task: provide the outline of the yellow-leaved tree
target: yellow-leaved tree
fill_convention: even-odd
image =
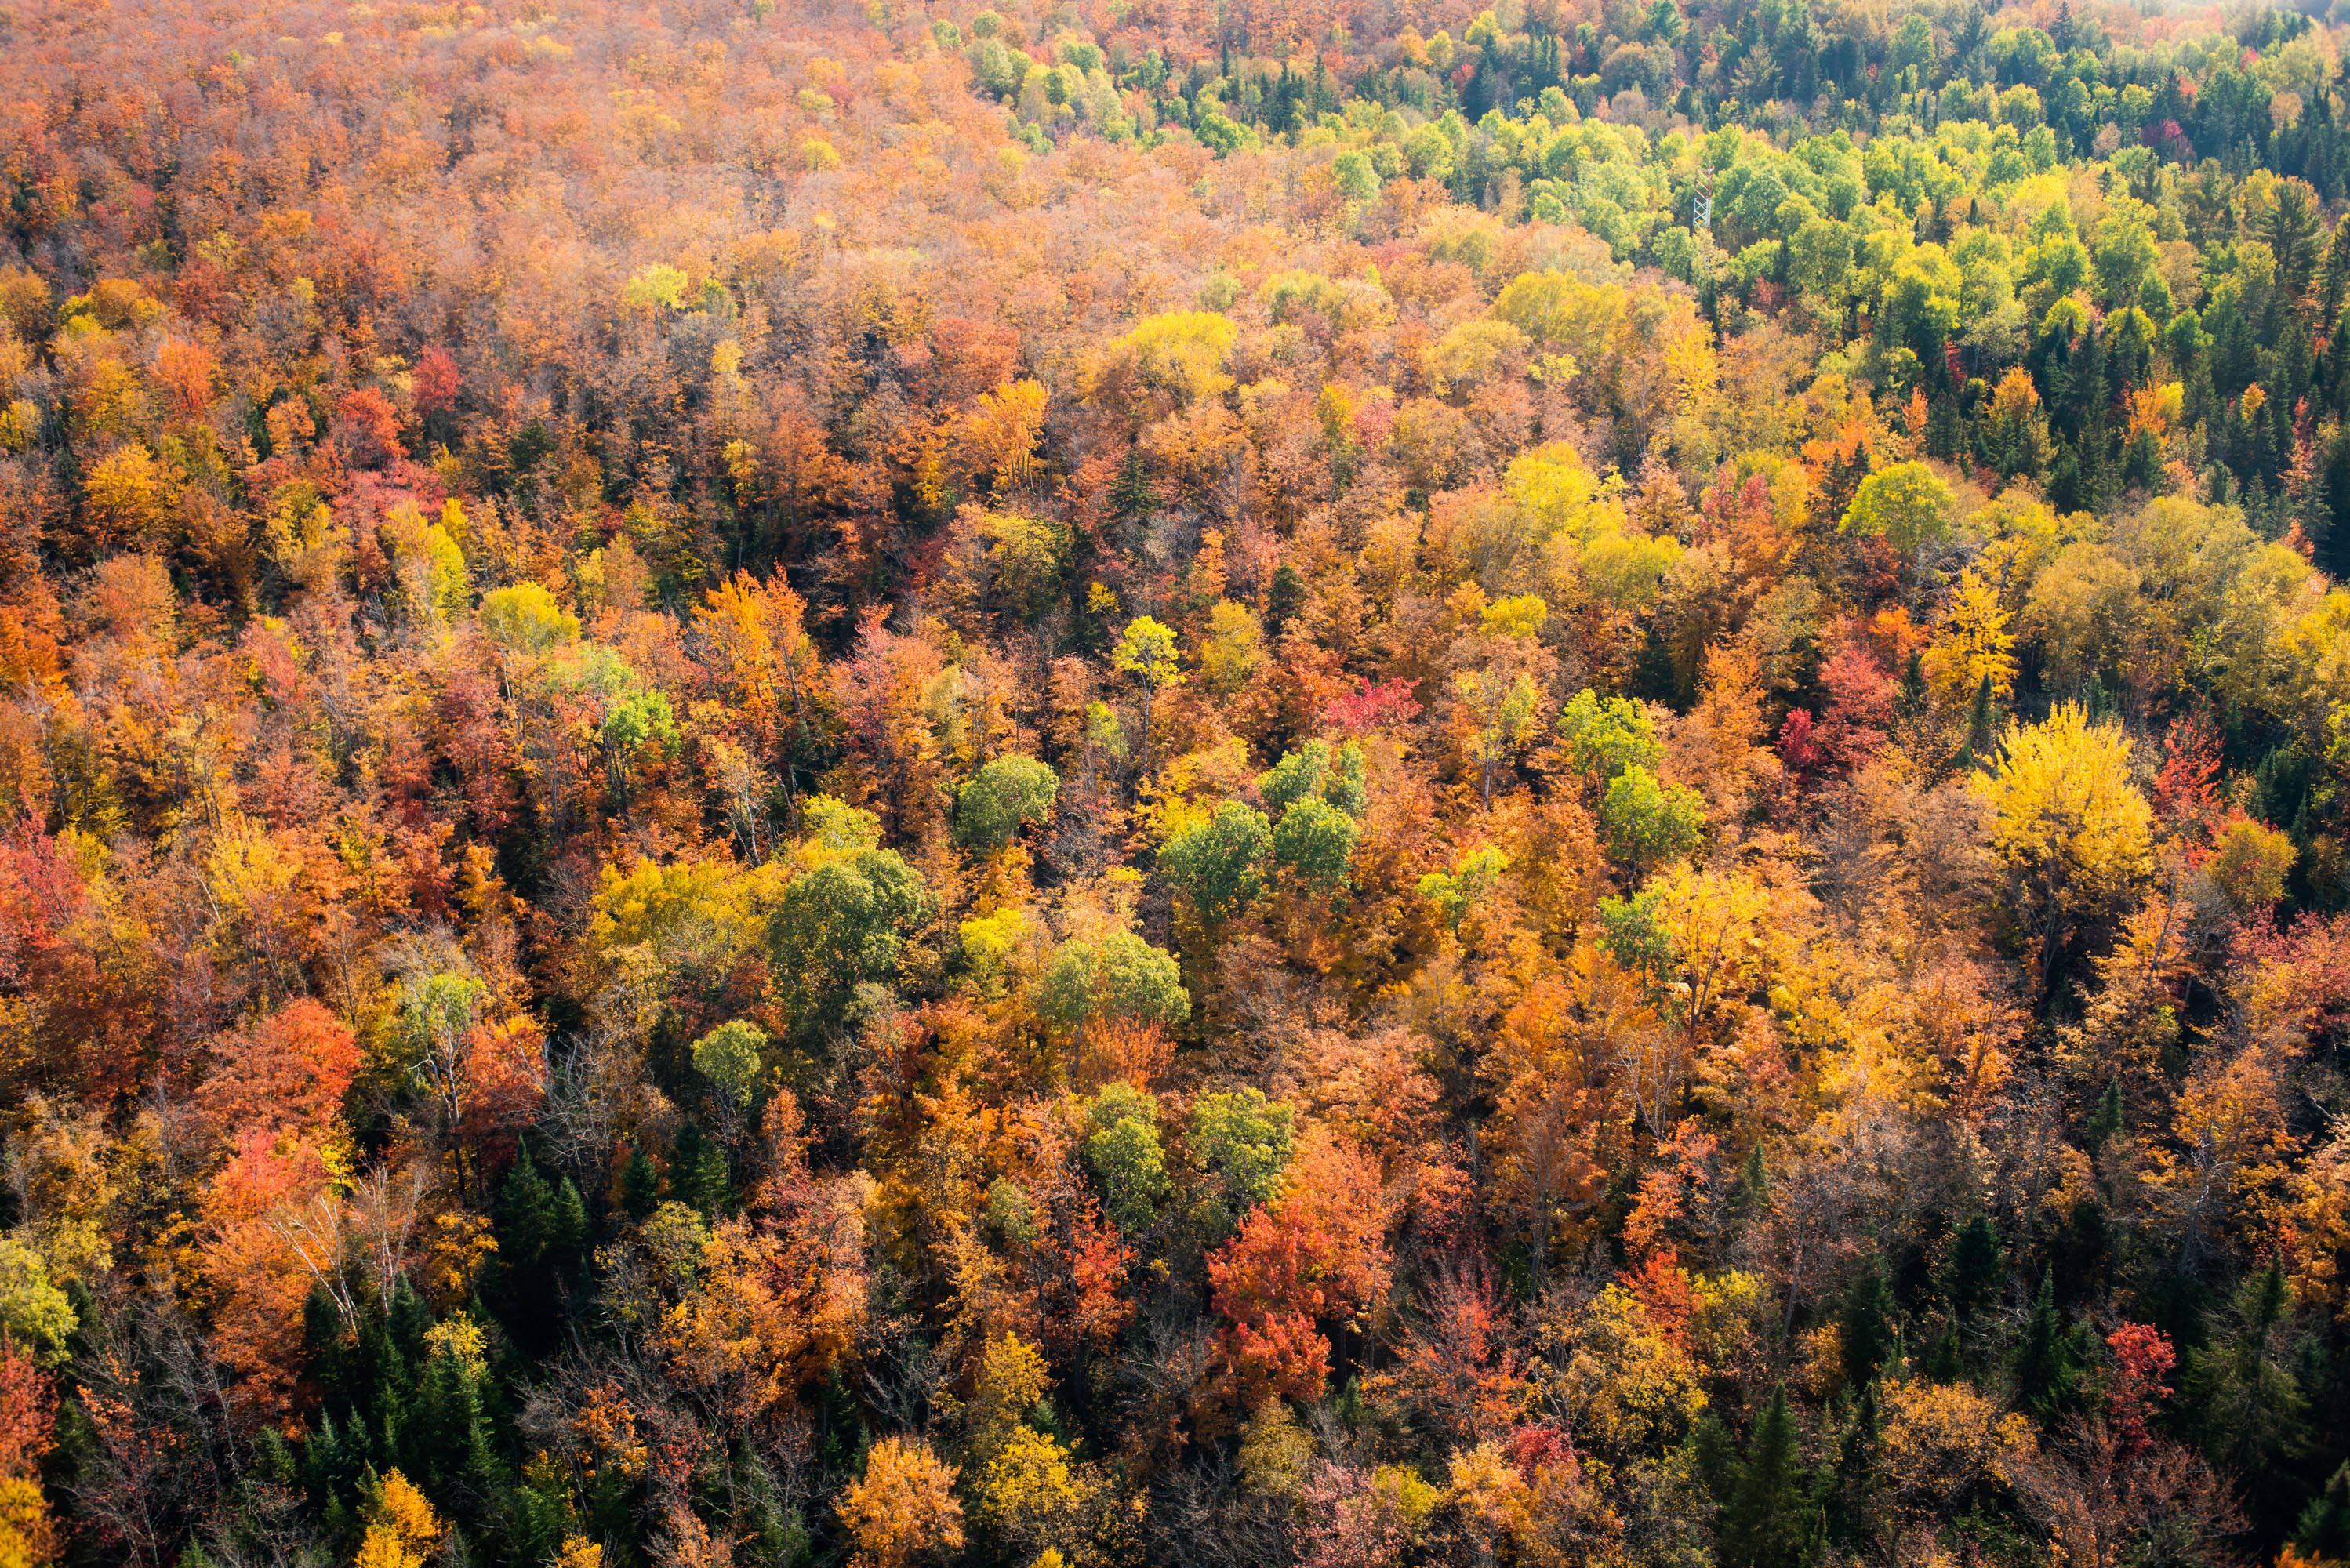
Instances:
[[[427,1498],[396,1469],[383,1477],[370,1502],[368,1525],[356,1558],[355,1568],[421,1568],[439,1543],[445,1529]]]
[[[1184,407],[1205,399],[1220,397],[1234,384],[1226,366],[1237,341],[1237,329],[1228,317],[1211,311],[1184,311],[1149,317],[1110,345],[1084,370],[1083,384],[1089,400],[1105,408],[1125,407],[1143,415]]]
[[[1953,709],[1974,701],[1984,692],[1994,701],[2010,697],[2018,667],[2013,652],[2015,639],[2008,628],[2013,615],[2002,606],[1995,585],[1974,567],[1965,570],[1943,626],[1921,658],[1922,671],[1936,700]]]
[[[2062,703],[2043,724],[2009,726],[1996,764],[1973,785],[1991,807],[1992,848],[2008,869],[2013,912],[2033,940],[2040,989],[2045,996],[2067,940],[2085,924],[2108,915],[2149,875],[2153,865],[2152,810],[2131,777],[2131,740],[2117,725],[2093,722],[2079,704]]]
[[[974,472],[989,475],[998,494],[1023,490],[1035,484],[1044,469],[1035,451],[1042,435],[1048,396],[1044,385],[1031,379],[1011,380],[982,395],[965,421],[966,463]]]

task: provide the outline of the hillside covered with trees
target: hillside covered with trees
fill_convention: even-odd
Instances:
[[[652,1567],[2314,1568],[2350,1563],[2350,14],[1828,0],[19,0],[0,8],[0,1568]]]

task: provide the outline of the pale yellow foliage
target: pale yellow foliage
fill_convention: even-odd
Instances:
[[[2026,880],[2026,899],[2043,912],[2051,907],[2072,912],[2107,903],[2146,876],[2152,865],[2152,812],[2131,777],[2132,742],[2117,725],[2093,723],[2079,704],[2064,703],[2041,725],[2010,728],[1996,768],[1976,779],[1975,786],[1993,808],[1992,843],[1995,852]]]

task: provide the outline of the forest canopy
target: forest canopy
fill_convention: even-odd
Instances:
[[[2350,1563],[2350,12],[1937,0],[1004,0],[95,2],[0,10],[0,1568],[816,1565],[2309,1568]]]

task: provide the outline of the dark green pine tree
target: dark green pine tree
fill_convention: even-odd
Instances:
[[[2093,1154],[2101,1151],[2106,1144],[2121,1131],[2125,1121],[2125,1108],[2119,1083],[2115,1080],[2108,1083],[2093,1110],[2086,1127],[2088,1148]]]
[[[2317,566],[2338,577],[2350,566],[2350,426],[2338,430],[2320,454],[2319,512],[2323,521],[2314,551]],[[2345,319],[2345,327],[2350,327],[2350,319]]]
[[[484,1283],[484,1302],[525,1347],[543,1348],[552,1341],[562,1305],[586,1251],[587,1226],[584,1206],[575,1184],[567,1177],[550,1186],[526,1148],[518,1156],[501,1187],[494,1220],[497,1250]]]
[[[518,1268],[535,1268],[545,1254],[554,1224],[554,1193],[526,1146],[520,1150],[500,1188],[494,1220],[500,1257]]]
[[[1768,1199],[1770,1180],[1762,1144],[1759,1139],[1749,1152],[1730,1196],[1730,1208],[1733,1217],[1743,1218],[1758,1213]]]
[[[660,1199],[660,1180],[659,1170],[641,1147],[633,1148],[622,1170],[620,1188],[621,1209],[631,1218],[640,1220],[650,1214]]]
[[[2014,1362],[2018,1406],[2045,1426],[2075,1407],[2079,1398],[2082,1367],[2074,1336],[2069,1334],[2055,1300],[2052,1270],[2043,1272],[2043,1281],[2018,1342]]]
[[[1783,1386],[1776,1389],[1753,1429],[1720,1521],[1721,1561],[1728,1568],[1798,1568],[1810,1558],[1815,1536],[1816,1504],[1798,1446],[1798,1437]]]
[[[714,1220],[733,1208],[732,1187],[726,1155],[723,1146],[705,1136],[698,1125],[689,1119],[681,1126],[674,1143],[674,1183],[681,1199]]]
[[[246,1484],[285,1489],[296,1486],[300,1481],[300,1472],[292,1449],[284,1432],[273,1426],[265,1428],[255,1441],[251,1461],[243,1479]]]
[[[299,1471],[301,1484],[315,1507],[325,1512],[341,1505],[354,1493],[365,1467],[363,1457],[354,1453],[331,1409],[320,1412],[316,1428],[303,1442]]]
[[[2189,1358],[2184,1386],[2199,1418],[2206,1452],[2214,1462],[2241,1478],[2246,1506],[2255,1528],[2273,1539],[2301,1512],[2309,1490],[2298,1474],[2298,1463],[2310,1449],[2309,1401],[2295,1364],[2289,1289],[2280,1263],[2274,1262],[2242,1282],[2212,1344]]]
[[[371,1314],[360,1330],[359,1364],[365,1380],[355,1402],[367,1433],[369,1459],[380,1469],[390,1469],[400,1464],[416,1380],[415,1368],[423,1357],[426,1334],[432,1324],[431,1310],[402,1276],[397,1281],[390,1302],[380,1314]]]
[[[1130,451],[1112,483],[1109,497],[1114,514],[1122,519],[1130,520],[1147,516],[1157,508],[1159,499],[1156,487],[1139,448]]]
[[[2345,320],[2341,314],[2330,314],[2324,318],[2334,324],[2319,356],[2316,372],[2320,397],[2318,400],[2320,411],[2329,410],[2338,415],[2350,411],[2350,341],[2345,341]]]
[[[323,1532],[328,1540],[356,1547],[360,1535],[360,1512],[356,1500],[363,1490],[377,1483],[372,1467],[363,1467],[348,1493],[338,1492],[328,1497],[318,1510]]]
[[[2311,1501],[2299,1518],[2293,1542],[2305,1555],[2339,1561],[2350,1558],[2350,1461],[2336,1469],[2321,1493]]]
[[[361,1302],[356,1332],[346,1328],[341,1314],[323,1290],[315,1291],[305,1307],[307,1368],[327,1413],[340,1413],[336,1432],[322,1449],[314,1438],[310,1459],[328,1466],[335,1480],[354,1482],[366,1466],[388,1469],[398,1462],[400,1437],[404,1422],[411,1362],[403,1346],[422,1306],[402,1281],[389,1308],[369,1299]]]
[[[2278,359],[2279,395],[2275,399],[2274,417],[2282,423],[2288,446],[2292,439],[2293,410],[2300,400],[2316,389],[2318,375],[2314,351],[2308,329],[2298,317],[2289,318],[2284,327]]]
[[[546,1254],[550,1267],[575,1272],[588,1256],[588,1227],[585,1205],[578,1189],[567,1174],[556,1184],[552,1227]]]
[[[1923,1370],[1928,1379],[1939,1383],[1953,1383],[1959,1381],[1964,1371],[1964,1356],[1957,1319],[1944,1318],[1940,1331],[1929,1344],[1924,1356]]]
[[[1986,674],[1980,682],[1970,706],[1965,755],[1970,762],[1981,762],[1991,759],[1998,737],[1996,703],[1990,677]]]
[[[2094,328],[2085,329],[2066,362],[2063,379],[2054,388],[2055,417],[2067,432],[2078,437],[2086,436],[2097,413],[2103,410],[2110,398],[2104,340]],[[2081,456],[2085,469],[2091,461],[2091,454],[2085,449]]]
[[[333,1298],[323,1285],[313,1285],[304,1303],[304,1369],[310,1379],[327,1393],[330,1408],[342,1396],[345,1364],[351,1349],[339,1312]]]
[[[1969,1319],[1995,1298],[2005,1272],[2004,1255],[1998,1231],[1987,1218],[1978,1215],[1960,1227],[1953,1240],[1945,1270],[1944,1293],[1956,1317]]]
[[[2141,425],[2133,431],[2125,444],[2122,463],[2122,481],[2125,485],[2143,491],[2153,491],[2161,482],[2163,462],[2161,442],[2151,427]]]
[[[2051,464],[2046,492],[2054,504],[2070,510],[2077,510],[2081,493],[2081,465],[2077,445],[2072,441],[2059,436],[2054,442],[2054,455]]]
[[[484,1369],[481,1363],[451,1342],[436,1347],[425,1367],[403,1430],[404,1472],[462,1522],[477,1531],[500,1516],[507,1481],[495,1452],[484,1397]]]
[[[1905,715],[1913,715],[1923,712],[1927,704],[1928,691],[1922,670],[1922,655],[1913,651],[1907,662],[1898,693],[1898,711]]]
[[[2334,225],[2334,240],[2326,243],[2326,262],[2317,271],[2317,321],[2329,322],[2340,315],[2344,298],[2350,296],[2350,220]]]
[[[1692,1472],[1712,1499],[1718,1510],[1728,1505],[1739,1480],[1741,1459],[1730,1430],[1721,1418],[1718,1407],[1708,1407],[1691,1432],[1689,1449]]]
[[[1927,444],[1929,454],[1949,461],[1954,461],[1967,443],[1967,426],[1958,398],[1952,396],[1935,400],[1929,407]]]
[[[1874,1553],[1885,1515],[1885,1480],[1881,1468],[1881,1432],[1876,1385],[1862,1387],[1846,1405],[1836,1438],[1834,1469],[1826,1483],[1828,1496],[1825,1517],[1827,1537],[1840,1548],[1864,1557]]]
[[[779,1493],[770,1467],[760,1459],[754,1445],[747,1438],[738,1439],[729,1467],[730,1482],[742,1501],[742,1513],[746,1528],[742,1556],[753,1564],[789,1564],[807,1560],[809,1542],[801,1510]]]
[[[2076,495],[2081,508],[2101,515],[2111,509],[2121,489],[2121,474],[2107,413],[2102,405],[2093,408],[2084,424],[2079,445],[2079,465]]]
[[[526,1483],[515,1486],[508,1494],[498,1533],[504,1551],[496,1560],[515,1563],[545,1563],[554,1559],[568,1533],[573,1518],[567,1498],[554,1497]]]
[[[1274,569],[1264,602],[1264,618],[1267,636],[1277,638],[1305,607],[1305,586],[1301,574],[1290,563],[1284,563]]]
[[[1897,1307],[1879,1260],[1873,1254],[1848,1285],[1839,1315],[1842,1363],[1846,1384],[1856,1390],[1870,1383],[1892,1355],[1898,1335]]]
[[[2274,256],[2276,282],[2289,302],[2298,303],[2319,263],[2322,223],[2314,206],[2298,186],[2288,182],[2278,184],[2277,198],[2259,225]]]

